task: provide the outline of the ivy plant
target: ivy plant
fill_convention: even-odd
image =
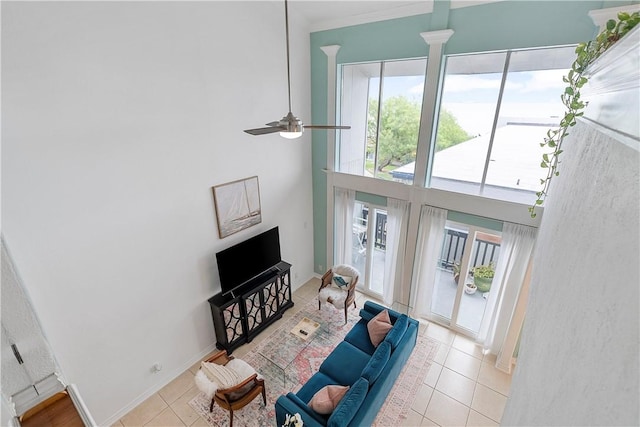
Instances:
[[[559,175],[558,165],[559,157],[562,152],[562,142],[569,133],[569,128],[576,126],[576,119],[584,114],[587,102],[581,100],[580,93],[581,89],[588,81],[584,74],[589,65],[599,57],[640,22],[640,12],[628,13],[622,12],[617,15],[618,20],[609,20],[604,30],[598,34],[594,40],[579,44],[576,49],[576,57],[567,75],[563,77],[563,81],[568,84],[560,98],[567,109],[560,123],[558,128],[549,130],[544,142],[539,145],[547,148],[551,151],[544,152],[540,166],[548,171],[545,178],[540,180],[542,188],[537,194],[537,200],[529,209],[532,218],[536,217],[536,207],[542,205],[547,195],[552,178]]]

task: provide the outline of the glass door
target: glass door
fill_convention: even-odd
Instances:
[[[454,329],[471,336],[476,336],[483,318],[488,296],[491,290],[491,285],[500,250],[501,237],[499,232],[468,225],[447,221],[441,252],[438,262],[435,282],[432,296],[431,313],[434,320],[447,325]]]
[[[366,293],[381,297],[383,293],[383,286],[384,268],[386,256],[386,232],[387,214],[385,210],[379,207],[356,201],[354,209],[352,228],[352,265],[359,270],[360,276],[357,287]]]

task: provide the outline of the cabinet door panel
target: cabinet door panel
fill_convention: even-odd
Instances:
[[[244,296],[247,327],[248,334],[261,325],[263,321],[261,306],[261,293],[262,292],[258,291],[245,297]]]
[[[290,300],[290,291],[289,276],[288,272],[278,278],[278,296],[280,307],[281,307]]]
[[[263,290],[265,314],[265,318],[268,319],[277,314],[279,308],[278,297],[278,289],[277,282],[275,281],[266,286]]]
[[[243,338],[242,321],[242,316],[240,308],[240,301],[231,304],[225,308],[224,307],[223,314],[226,334],[228,343],[231,344],[236,340]]]

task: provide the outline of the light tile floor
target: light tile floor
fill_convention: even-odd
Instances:
[[[441,342],[433,365],[424,379],[422,387],[415,398],[409,415],[403,426],[499,426],[510,388],[511,376],[495,368],[495,356],[483,356],[481,349],[471,340],[442,326],[421,321],[420,333]],[[115,423],[114,427],[142,426],[195,427],[209,426],[187,403],[199,393],[194,382],[194,376],[199,366],[199,362],[179,376]],[[294,292],[293,298],[295,306],[284,314],[283,319],[291,317],[305,304],[316,297],[320,280],[314,278]],[[280,325],[279,320],[269,327],[252,342],[236,349],[232,355],[241,358]],[[366,299],[373,299],[359,292],[356,299],[358,307],[362,307]]]

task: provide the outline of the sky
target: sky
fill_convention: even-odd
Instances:
[[[485,134],[491,130],[502,77],[502,73],[487,73],[483,74],[458,74],[446,76],[442,96],[441,106],[455,115],[459,124],[471,135]],[[501,117],[517,117],[548,118],[552,121],[559,121],[558,117],[563,115],[565,108],[559,99],[566,85],[561,79],[569,70],[542,70],[532,71],[510,72],[507,78],[501,106]],[[424,84],[424,76],[385,77],[383,98],[403,95],[421,103]],[[375,78],[371,80],[371,87],[377,87],[379,79]]]

